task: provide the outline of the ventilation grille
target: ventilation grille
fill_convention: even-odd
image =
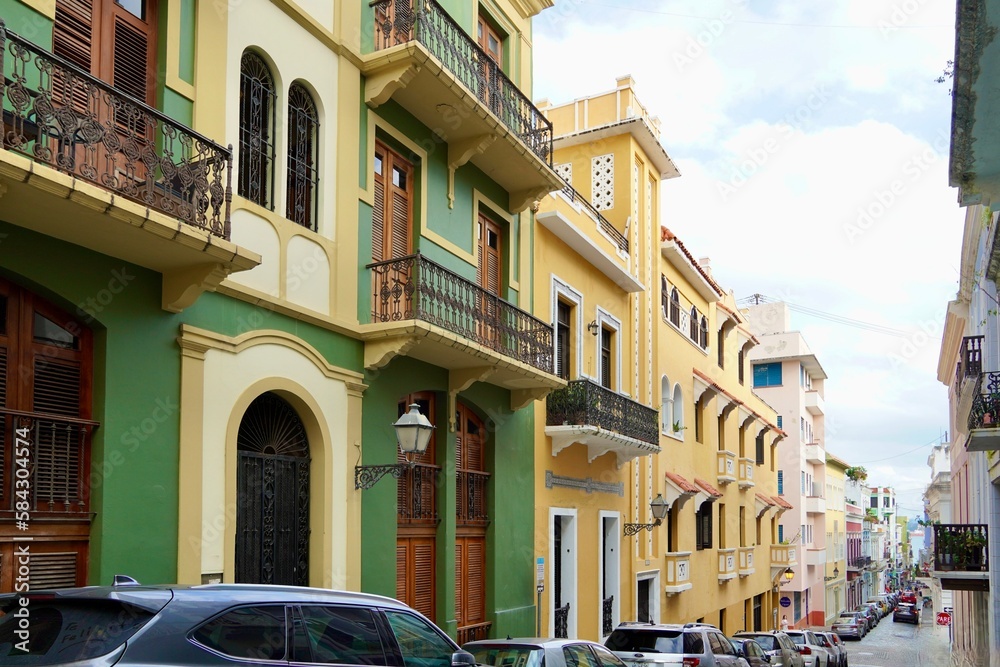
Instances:
[[[60,553],[31,554],[29,581],[30,589],[34,590],[58,588],[68,588],[76,586],[77,561],[78,554],[74,552],[58,552]]]

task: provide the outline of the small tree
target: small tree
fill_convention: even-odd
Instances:
[[[867,478],[867,470],[862,466],[851,466],[846,469],[845,473],[848,478],[856,482],[864,482]]]

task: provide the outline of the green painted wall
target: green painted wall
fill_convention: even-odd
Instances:
[[[193,102],[185,97],[177,93],[168,87],[164,87],[163,92],[164,96],[163,101],[163,113],[178,122],[187,127],[193,126]]]
[[[14,32],[24,38],[42,47],[47,50],[51,50],[53,21],[32,9],[18,0],[0,0],[0,20],[4,21],[6,29]],[[11,57],[8,50],[4,57]]]
[[[196,35],[195,0],[181,0],[180,11],[180,22],[178,75],[181,79],[190,84],[194,84],[195,37]]]
[[[108,584],[115,573],[129,574],[144,583],[173,582],[176,578],[178,482],[178,441],[180,353],[176,340],[182,322],[231,336],[257,329],[275,329],[291,333],[317,348],[331,364],[360,370],[364,351],[358,342],[261,308],[214,293],[205,294],[181,315],[161,310],[160,274],[0,222],[0,275],[36,293],[78,317],[95,331],[93,418],[101,424],[94,434],[91,467],[93,525],[88,580],[93,584]]]
[[[476,252],[474,189],[502,208],[508,203],[509,193],[470,162],[456,170],[454,185],[455,199],[453,208],[449,208],[448,187],[447,144],[393,100],[378,107],[375,113],[427,152],[426,163],[422,163],[420,157],[388,136],[379,134],[378,138],[412,162],[416,168],[415,183],[420,183],[422,174],[426,173],[427,190],[424,194],[417,190],[414,206],[414,231],[418,230],[421,198],[426,196],[427,228],[474,256]],[[359,208],[359,320],[367,323],[371,310],[370,280],[365,266],[371,262],[371,207],[362,202]],[[517,303],[517,292],[509,288],[510,280],[520,281],[520,268],[515,262],[514,275],[510,275],[510,254],[513,250],[517,259],[516,243],[521,231],[518,217],[503,209],[489,208],[492,220],[500,223],[505,232],[502,249],[504,258],[504,299]],[[415,250],[473,283],[476,279],[476,266],[463,258],[458,257],[429,238],[414,236]],[[372,157],[365,155],[363,161],[365,170],[372,168]]]
[[[534,635],[533,509],[533,415],[530,407],[513,413],[509,410],[510,393],[492,385],[477,383],[457,397],[483,417],[489,434],[486,456],[491,477],[488,502],[491,521],[487,534],[487,619],[493,621],[492,637]],[[396,459],[396,440],[391,428],[400,396],[417,391],[435,391],[437,396],[435,415],[438,461],[443,470],[438,488],[437,568],[437,624],[454,636],[457,628],[454,615],[455,469],[455,436],[447,430],[447,371],[407,357],[400,357],[366,378],[363,423],[363,465],[393,463]],[[396,483],[389,477],[362,494],[362,590],[395,597]]]

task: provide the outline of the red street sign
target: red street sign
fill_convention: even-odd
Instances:
[[[939,612],[936,617],[936,622],[938,625],[947,626],[951,624],[951,614],[947,612]]]

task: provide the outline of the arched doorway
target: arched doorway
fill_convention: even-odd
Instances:
[[[249,406],[240,424],[237,441],[237,496],[235,577],[237,583],[308,585],[309,519],[310,488],[309,483],[309,446],[303,422],[289,403],[275,394],[268,392],[256,398]]]

